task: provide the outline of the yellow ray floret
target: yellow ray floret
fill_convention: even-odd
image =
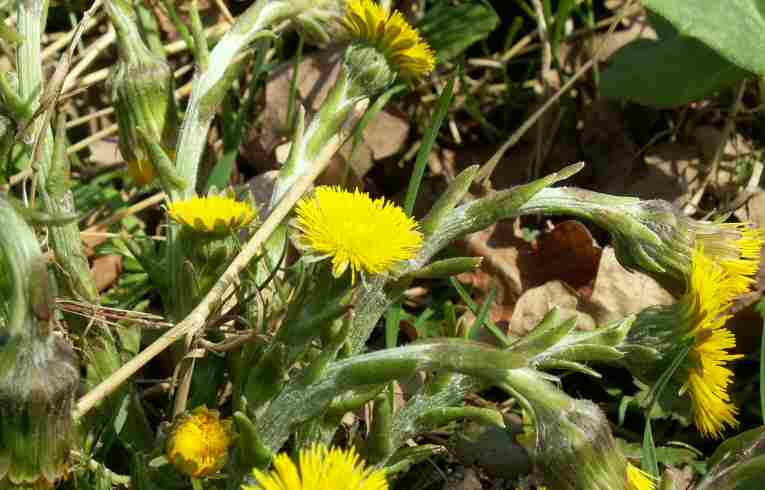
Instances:
[[[389,63],[393,64],[404,78],[419,78],[425,76],[431,72],[435,66],[435,54],[431,48],[421,37],[417,30],[408,24],[400,12],[395,11],[391,14],[372,0],[349,0],[347,4],[347,13],[345,19],[345,24],[352,37],[357,41],[369,44],[381,52],[387,59]]]
[[[630,463],[627,463],[627,486],[628,490],[654,490],[655,484],[653,477]]]
[[[336,187],[318,187],[312,197],[304,199],[297,205],[297,227],[301,232],[299,242],[307,252],[320,257],[331,257],[334,277],[339,277],[350,267],[353,281],[357,272],[363,271],[370,274],[382,274],[388,272],[394,264],[414,257],[421,247],[423,236],[417,229],[417,222],[406,215],[402,209],[384,198],[372,199],[368,194],[357,191],[352,192]]]
[[[737,295],[747,291],[754,283],[753,275],[758,271],[761,251],[765,238],[761,229],[753,227],[747,223],[720,223],[698,222],[694,228],[697,247],[701,245],[707,255],[713,258],[733,277],[738,278],[734,286]]]
[[[212,475],[221,469],[226,462],[228,449],[231,444],[230,421],[222,421],[217,411],[199,407],[190,414],[179,419],[168,441],[167,452],[168,459],[181,471],[196,478]]]
[[[245,226],[254,220],[256,216],[256,211],[250,204],[222,196],[211,196],[207,197],[194,197],[188,200],[172,202],[168,209],[169,214],[172,219],[199,232],[227,232],[234,231]]]
[[[255,469],[253,473],[258,483],[253,486],[244,485],[243,490],[387,490],[388,486],[384,473],[365,466],[353,448],[348,451],[336,448],[328,449],[323,445],[314,444],[310,449],[301,451],[298,466],[284,453],[280,454],[275,458],[273,472],[265,473]]]
[[[741,355],[730,354],[730,350],[735,348],[735,336],[724,325],[730,317],[728,313],[732,299],[741,292],[736,290],[739,279],[731,275],[717,262],[698,249],[693,256],[690,288],[681,301],[692,306],[692,318],[693,326],[689,334],[693,337],[693,346],[687,361],[687,383],[690,393],[694,411],[694,422],[704,436],[711,437],[719,437],[725,426],[734,427],[738,425],[736,408],[730,400],[728,389],[733,380],[733,373],[727,366],[728,362],[741,358]]]

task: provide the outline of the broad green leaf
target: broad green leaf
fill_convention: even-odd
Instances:
[[[620,98],[646,105],[662,108],[674,107],[705,98],[722,89],[750,76],[748,72],[729,62],[714,51],[699,41],[691,38],[680,36],[656,41],[644,39],[637,40],[624,47],[611,58],[611,63],[601,74],[601,94],[608,98]]]
[[[765,52],[762,48],[765,44],[765,0],[643,0],[644,5],[669,20],[682,35],[699,39],[728,60],[742,68],[760,75],[765,75]]]
[[[439,62],[444,62],[458,55],[473,44],[486,38],[499,25],[499,18],[494,10],[486,4],[466,4],[453,6],[445,2],[440,2],[428,11],[417,27],[424,37],[431,45],[437,54]]]

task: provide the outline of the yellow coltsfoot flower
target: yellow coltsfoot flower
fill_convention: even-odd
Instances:
[[[706,249],[698,247],[692,255],[687,290],[676,304],[646,309],[639,314],[621,348],[625,354],[624,363],[636,378],[650,385],[656,382],[684,346],[690,345],[689,352],[673,376],[673,383],[679,396],[689,395],[694,423],[705,437],[720,437],[725,427],[736,427],[738,412],[729,395],[729,388],[733,381],[733,373],[728,364],[743,356],[731,353],[736,344],[734,334],[724,326],[730,318],[730,309],[734,298],[743,292],[740,277],[730,272],[715,256],[707,255]]]
[[[690,289],[682,301],[694,305],[695,325],[690,334],[693,338],[693,346],[687,361],[687,382],[694,410],[694,420],[701,433],[708,437],[720,437],[724,426],[734,427],[738,425],[736,418],[737,410],[730,400],[728,389],[733,379],[733,372],[726,366],[729,362],[743,357],[729,353],[736,345],[734,335],[724,325],[730,317],[728,311],[735,296],[741,293],[740,286],[740,278],[729,273],[724,266],[705,254],[704,249],[698,249],[693,257]]]
[[[630,463],[627,463],[627,490],[654,490],[655,486],[655,482],[652,476],[638,468]]]
[[[212,475],[218,472],[226,463],[228,449],[232,442],[231,422],[221,420],[219,414],[216,410],[210,410],[203,406],[196,409],[190,414],[182,415],[175,423],[168,441],[166,452],[168,459],[179,471],[196,478],[200,478]]]
[[[350,266],[352,283],[357,273],[382,274],[389,272],[396,263],[413,258],[421,247],[423,236],[417,229],[418,223],[412,218],[407,216],[401,208],[383,198],[373,199],[367,194],[357,190],[353,192],[336,187],[323,187],[316,188],[313,196],[300,201],[296,208],[297,217],[296,226],[301,233],[298,239],[299,245],[308,253],[321,258],[331,257],[333,276],[340,277]]]
[[[693,221],[691,228],[694,235],[696,246],[702,247],[707,255],[715,259],[732,277],[737,279],[733,286],[738,294],[748,291],[754,283],[753,277],[758,270],[761,250],[765,239],[762,230],[747,223],[716,223],[701,221]]]
[[[257,216],[256,210],[248,203],[237,201],[229,197],[213,195],[206,197],[194,197],[190,199],[171,203],[168,208],[169,216],[174,220],[196,231],[206,233],[229,233],[237,230],[251,223]]]
[[[300,451],[298,466],[284,452],[275,458],[273,471],[267,474],[254,468],[253,473],[257,481],[256,485],[245,485],[242,490],[388,490],[388,485],[384,472],[370,468],[365,468],[365,464],[360,459],[354,448],[347,450],[336,448],[327,449],[324,445],[314,444],[310,449]]]
[[[412,79],[420,78],[430,73],[435,66],[436,59],[433,50],[421,37],[417,30],[408,23],[400,12],[396,11],[390,13],[372,0],[348,0],[345,22],[346,27],[354,41],[370,45],[383,54],[390,64],[395,66],[398,72],[402,77]]]

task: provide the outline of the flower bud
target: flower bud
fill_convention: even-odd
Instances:
[[[344,63],[348,70],[351,87],[356,88],[360,95],[373,96],[383,91],[395,81],[397,73],[390,65],[385,56],[374,48],[359,44],[349,46],[345,54]]]
[[[4,261],[2,269],[8,279],[0,293],[0,423],[0,488],[6,488],[10,485],[50,487],[66,473],[70,451],[75,441],[75,430],[71,412],[79,382],[79,369],[73,352],[64,339],[50,333],[53,303],[52,288],[48,281],[47,259],[42,253],[34,233],[10,204],[0,197],[0,226],[4,231],[0,235],[0,261]]]
[[[0,339],[0,366],[0,488],[5,488],[2,484],[51,486],[67,472],[70,450],[75,442],[76,434],[71,412],[79,383],[79,371],[73,352],[64,340],[54,335],[43,338],[32,338],[8,337]]]
[[[201,406],[197,408],[190,413],[181,415],[174,423],[166,448],[166,453],[169,460],[179,471],[195,478],[207,477],[216,473],[222,469],[227,460],[228,449],[232,442],[231,420],[221,420],[218,411]]]
[[[608,228],[614,235],[617,257],[624,266],[636,268],[674,279],[678,283],[686,282],[690,278],[693,252],[699,247],[737,279],[735,286],[736,295],[747,291],[753,282],[752,276],[757,272],[760,252],[764,240],[762,231],[744,223],[719,223],[697,220],[688,217],[679,209],[666,201],[658,200],[638,201],[631,206],[623,208],[620,216],[614,216],[614,226]]]
[[[138,132],[139,128],[144,131],[150,140],[159,142],[172,159],[178,130],[177,111],[174,96],[174,84],[172,71],[165,61],[153,54],[144,43],[139,33],[130,7],[119,0],[110,0],[107,4],[107,9],[116,28],[118,35],[119,58],[110,80],[113,101],[119,128],[119,147],[123,157],[127,163],[130,175],[141,185],[147,185],[153,181],[157,173],[150,160],[149,153]]]
[[[522,397],[534,416],[536,430],[534,447],[532,453],[535,466],[539,469],[548,487],[558,490],[645,490],[653,488],[641,485],[625,456],[619,449],[612,435],[608,419],[595,404],[587,400],[573,399],[529,369],[515,369],[507,374],[507,384]]]

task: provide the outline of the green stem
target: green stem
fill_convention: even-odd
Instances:
[[[183,190],[174,191],[171,196],[173,200],[193,197],[197,184],[198,168],[207,140],[207,135],[216,109],[222,99],[230,81],[226,75],[236,56],[256,37],[270,26],[300,13],[310,7],[310,2],[296,2],[284,0],[259,0],[242,14],[231,29],[218,43],[210,54],[208,67],[200,72],[194,82],[176,151],[179,176],[189,185]]]
[[[25,41],[19,45],[17,52],[17,65],[19,76],[19,95],[29,106],[32,111],[37,111],[44,89],[44,81],[42,71],[41,42],[47,16],[48,1],[42,0],[25,0],[18,2],[18,31]],[[78,225],[74,223],[49,227],[51,242],[58,263],[61,267],[64,281],[74,295],[93,303],[98,301],[98,292],[90,272],[80,237]],[[39,158],[35,163],[37,168],[43,206],[47,213],[54,216],[76,214],[72,195],[67,189],[48,189],[48,178],[51,173],[55,175],[60,174],[59,169],[52,169],[53,141],[51,127],[44,122],[46,118],[41,117],[33,122],[27,134],[38,135],[42,138]]]
[[[435,341],[421,342],[352,357],[329,364],[320,378],[307,386],[303,376],[294,377],[257,420],[257,430],[265,444],[275,453],[286,442],[294,426],[321,415],[337,396],[351,389],[379,385],[408,376],[419,370],[441,370],[481,377],[487,380],[498,379],[499,372],[524,366],[527,360],[504,351],[482,344],[460,339],[440,339]]]

